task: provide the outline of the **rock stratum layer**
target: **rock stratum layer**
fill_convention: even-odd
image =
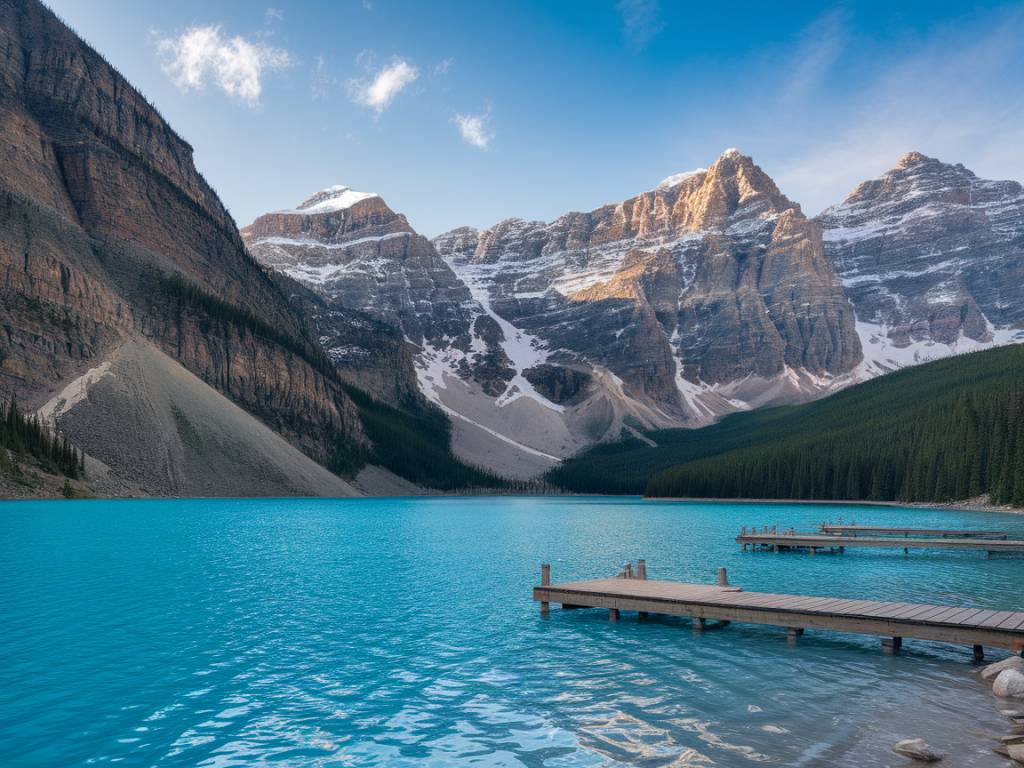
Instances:
[[[360,421],[317,346],[279,288],[249,255],[230,215],[193,165],[191,148],[117,71],[35,0],[0,0],[0,268],[0,386],[31,404],[39,404],[130,337],[145,336],[190,371],[320,461],[326,460],[339,441],[362,442]]]
[[[570,213],[550,223],[507,220],[484,232],[462,227],[428,242],[377,196],[332,186],[296,207],[263,215],[241,232],[255,257],[264,265],[297,280],[336,311],[360,311],[401,332],[414,359],[420,391],[454,416],[456,449],[464,456],[517,475],[532,475],[587,444],[641,428],[702,425],[735,410],[814,397],[839,385],[861,359],[852,309],[822,249],[821,232],[748,157],[730,149],[708,169],[671,178],[651,192],[586,213]],[[328,353],[340,364],[369,356],[360,345],[335,345]],[[323,341],[332,335],[321,326]]]
[[[1019,329],[1024,327],[1024,191],[1018,182],[982,180],[963,166],[947,164],[911,151],[891,170],[878,179],[863,182],[842,203],[829,208],[816,218],[824,230],[825,248],[858,315],[858,329],[864,341],[867,373],[879,373],[904,365],[1020,338]]]

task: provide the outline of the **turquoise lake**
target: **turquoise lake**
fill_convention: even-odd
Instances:
[[[989,737],[1008,732],[997,702],[975,676],[969,649],[909,640],[900,656],[884,656],[876,638],[809,631],[793,648],[779,629],[736,624],[695,636],[686,619],[638,619],[631,613],[612,625],[603,611],[558,611],[543,620],[530,596],[542,561],[551,562],[554,581],[613,575],[625,561],[646,558],[650,577],[711,583],[719,566],[727,566],[731,582],[748,589],[1024,610],[1024,558],[961,553],[849,550],[843,555],[742,553],[734,540],[742,525],[779,524],[807,530],[826,519],[878,524],[1001,529],[1024,538],[1024,516],[874,507],[649,502],[638,499],[524,498],[0,502],[0,765],[323,766],[375,765],[592,766],[903,765],[888,749],[900,738],[920,737],[956,756],[955,765],[1002,766]]]

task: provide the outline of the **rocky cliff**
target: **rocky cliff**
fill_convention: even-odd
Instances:
[[[652,191],[584,213],[569,213],[549,223],[510,219],[484,231],[461,228],[437,237],[435,245],[488,308],[533,338],[533,347],[545,349],[548,362],[580,366],[613,376],[639,424],[703,424],[731,410],[812,397],[831,388],[861,360],[852,309],[822,249],[821,232],[750,158],[729,149],[709,168],[670,177]]]
[[[1018,182],[982,180],[963,166],[944,163],[912,151],[881,178],[863,182],[843,202],[828,209],[816,218],[823,228],[826,255],[831,259],[855,308],[865,350],[865,374],[879,373],[903,365],[1019,338],[1024,322],[1024,191]]]
[[[357,416],[318,347],[277,286],[248,255],[232,219],[192,162],[192,149],[112,67],[36,0],[0,0],[0,208],[0,315],[0,385],[32,404],[44,401],[68,379],[94,365],[125,338],[143,334],[201,378],[322,461],[328,459],[338,440],[359,444],[363,440]]]
[[[708,169],[669,178],[653,191],[585,213],[569,213],[550,223],[507,220],[484,232],[464,227],[427,242],[377,196],[338,186],[320,191],[295,208],[268,213],[241,231],[253,254],[264,265],[299,282],[318,296],[319,335],[342,371],[375,382],[375,392],[387,387],[379,371],[393,363],[375,359],[364,346],[347,344],[329,330],[331,313],[361,312],[402,333],[415,364],[420,391],[454,416],[456,449],[473,459],[496,439],[517,456],[510,471],[528,475],[591,442],[638,428],[704,424],[734,410],[816,396],[836,386],[861,359],[853,312],[822,250],[821,232],[748,157],[730,149]]]

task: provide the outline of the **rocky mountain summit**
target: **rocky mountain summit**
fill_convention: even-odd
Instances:
[[[945,163],[912,151],[881,178],[863,182],[843,202],[827,209],[816,218],[823,228],[825,248],[858,315],[858,329],[864,342],[867,373],[878,373],[903,365],[1016,339],[1024,322],[1024,191],[1018,182],[982,180],[962,165]]]
[[[729,149],[708,169],[669,177],[653,191],[585,213],[569,213],[549,223],[510,219],[480,233],[462,228],[438,237],[434,243],[463,279],[485,297],[495,312],[540,340],[555,361],[600,367],[620,379],[626,394],[671,421],[689,424],[704,423],[727,410],[810,395],[855,366],[861,356],[852,311],[823,252],[820,231],[750,158]]]
[[[358,311],[402,332],[415,366],[420,390],[455,418],[455,444],[462,454],[518,474],[532,474],[586,445],[638,428],[704,425],[731,411],[813,397],[838,385],[861,359],[853,312],[823,251],[820,231],[750,158],[730,149],[707,169],[671,177],[650,192],[585,213],[570,213],[551,222],[504,221],[485,231],[461,227],[428,242],[377,196],[338,186],[320,191],[294,209],[266,213],[241,232],[259,262],[301,283],[341,316]],[[334,334],[320,322],[320,337],[340,371],[370,357],[365,347],[328,341]]]

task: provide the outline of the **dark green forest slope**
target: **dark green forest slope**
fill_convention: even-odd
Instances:
[[[994,502],[1024,506],[1024,346],[1017,345],[954,357],[896,372],[812,403],[731,415],[716,425],[698,430],[668,430],[647,434],[658,446],[652,448],[637,440],[599,446],[552,471],[550,481],[577,492],[640,493],[656,496],[933,501],[959,500],[989,493]]]

